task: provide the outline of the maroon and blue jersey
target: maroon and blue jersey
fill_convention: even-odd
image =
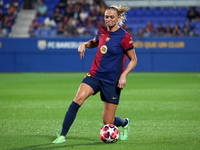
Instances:
[[[119,79],[121,74],[124,70],[125,63],[126,59],[126,53],[128,50],[132,50],[134,47],[132,39],[130,35],[124,29],[120,28],[117,31],[113,32],[108,32],[106,27],[102,27],[98,32],[96,36],[96,41],[99,42],[98,49],[95,57],[93,61],[91,69],[89,73],[91,76],[95,78],[106,82],[113,83],[117,83]]]

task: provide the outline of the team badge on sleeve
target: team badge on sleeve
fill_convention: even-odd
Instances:
[[[132,39],[130,42],[129,40],[129,44],[133,44],[133,43]]]

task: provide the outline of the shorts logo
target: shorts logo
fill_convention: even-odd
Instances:
[[[107,47],[108,46],[105,45],[101,46],[100,50],[102,54],[105,54],[107,51]]]
[[[108,36],[105,41],[108,42],[110,39]]]
[[[117,97],[112,97],[112,99],[117,99]]]

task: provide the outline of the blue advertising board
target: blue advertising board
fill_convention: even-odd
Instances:
[[[85,57],[81,60],[77,50],[81,42],[86,42],[92,38],[85,38],[0,38],[0,72],[87,72],[90,70],[91,64],[98,48],[90,49],[86,49]],[[180,38],[176,37],[172,38],[145,38],[141,40],[133,38],[135,50],[138,58],[138,63],[136,67],[133,71],[146,72],[200,72],[200,38],[198,37],[188,38],[190,37],[184,37]],[[128,63],[128,58],[126,63]]]

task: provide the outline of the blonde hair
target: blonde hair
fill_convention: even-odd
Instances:
[[[106,9],[112,9],[116,10],[118,15],[120,18],[120,20],[118,22],[121,27],[124,23],[126,19],[126,15],[125,12],[126,12],[131,9],[128,7],[122,7],[120,4],[119,6],[115,5],[112,5]]]

